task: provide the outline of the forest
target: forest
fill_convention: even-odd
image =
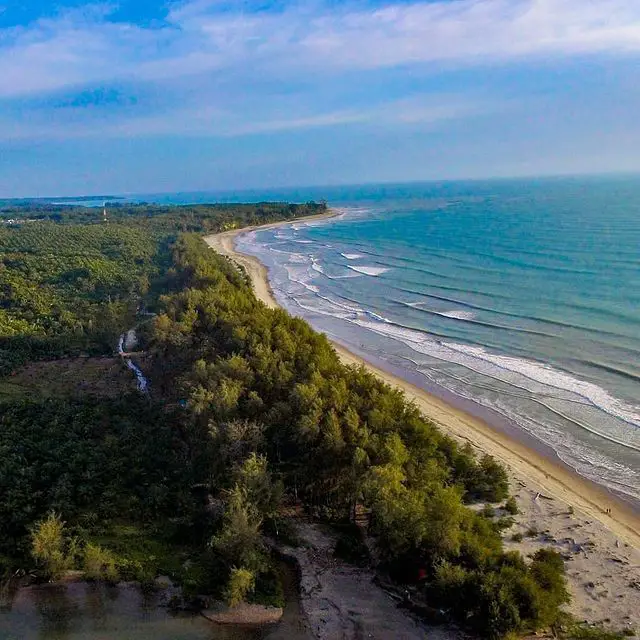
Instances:
[[[107,216],[109,222],[152,231],[173,234],[181,232],[201,232],[214,233],[223,230],[286,220],[317,214],[326,210],[326,202],[289,203],[267,202],[252,204],[215,204],[168,206],[145,203],[127,204],[105,201]],[[104,208],[32,202],[24,204],[15,204],[0,201],[0,221],[8,221],[53,222],[59,224],[92,224],[102,221]]]
[[[43,398],[13,396],[0,402],[0,570],[31,572],[50,580],[75,567],[97,580],[135,579],[148,585],[159,572],[174,577],[189,594],[211,593],[233,604],[243,599],[277,603],[282,599],[265,537],[294,541],[294,525],[283,513],[283,505],[298,505],[310,516],[330,524],[348,526],[356,509],[369,514],[368,542],[375,546],[379,570],[399,584],[411,585],[431,607],[483,637],[496,638],[559,625],[568,598],[562,557],[544,548],[529,559],[503,549],[501,530],[510,524],[473,505],[508,503],[506,471],[487,455],[479,459],[441,432],[401,395],[363,369],[343,365],[326,337],[284,311],[267,308],[255,298],[241,270],[208,248],[198,233],[322,212],[327,205],[306,204],[124,209],[108,223],[87,220],[85,210],[35,211],[43,219],[0,229],[0,330],[4,373],[10,378],[26,361],[113,354],[118,333],[140,320],[140,309],[156,314],[138,325],[145,356],[139,361],[152,385],[148,397],[134,392],[107,397],[86,393]]]
[[[0,375],[8,373],[16,366],[29,360],[87,353],[94,355],[112,352],[118,336],[131,322],[142,299],[153,302],[165,285],[164,276],[171,265],[170,243],[183,231],[209,232],[320,213],[326,209],[326,204],[291,204],[266,203],[254,205],[206,205],[175,207],[140,205],[110,208],[107,223],[102,222],[102,208],[63,206],[0,206],[0,251]],[[16,224],[5,224],[10,219]]]

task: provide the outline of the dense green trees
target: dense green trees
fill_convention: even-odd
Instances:
[[[29,526],[53,509],[70,524],[97,522],[103,524],[122,518],[143,522],[153,522],[167,513],[176,513],[187,498],[192,479],[186,453],[169,413],[136,394],[119,399],[53,399],[36,402],[28,400],[0,405],[0,555],[16,556],[27,552]]]
[[[109,223],[102,222],[102,209],[76,206],[49,205],[35,201],[21,206],[6,204],[0,207],[0,219],[26,220],[22,225],[0,225],[0,375],[6,374],[24,361],[80,353],[109,354],[114,348],[114,338],[131,322],[140,299],[152,300],[167,284],[164,276],[170,267],[169,243],[182,231],[214,232],[229,228],[293,218],[325,211],[327,205],[314,203],[300,204],[268,203],[253,205],[201,205],[174,207],[150,205],[111,205],[109,211]]]
[[[158,278],[162,264],[161,245],[158,239],[141,230],[118,225],[104,225],[62,226],[49,223],[35,223],[16,228],[0,228],[0,374],[7,373],[24,361],[77,353],[112,353],[118,333],[131,324],[139,300],[148,293],[151,279]]]
[[[143,330],[148,352],[144,370],[152,379],[152,397],[27,399],[0,405],[0,555],[28,565],[34,524],[55,510],[67,523],[69,540],[77,539],[76,563],[95,578],[135,577],[149,581],[160,568],[179,578],[191,594],[209,590],[233,603],[273,584],[271,562],[264,543],[263,532],[279,533],[282,496],[301,501],[308,511],[334,522],[345,522],[357,508],[371,514],[370,530],[384,570],[398,582],[409,585],[432,605],[488,638],[554,624],[567,597],[561,558],[544,550],[527,562],[519,554],[505,553],[497,526],[468,503],[504,501],[509,495],[505,470],[490,457],[478,458],[439,431],[397,390],[385,385],[363,368],[343,366],[327,339],[301,320],[257,302],[243,274],[230,261],[212,252],[197,235],[182,234],[167,252],[174,228],[216,229],[322,210],[322,205],[232,206],[225,208],[145,208],[119,211],[108,225],[69,225],[95,212],[55,212],[65,224],[33,223],[0,232],[0,294],[0,335],[8,355],[20,344],[22,358],[65,353],[72,349],[114,348],[113,336],[141,300],[160,312]],[[69,556],[68,541],[59,548],[65,567]]]
[[[155,383],[188,402],[185,418],[191,433],[202,439],[201,450],[224,451],[224,460],[239,470],[227,492],[224,524],[213,545],[233,569],[246,568],[253,575],[260,570],[259,528],[266,515],[264,481],[265,463],[284,480],[285,489],[302,499],[308,508],[336,521],[346,520],[354,504],[362,504],[372,512],[372,527],[385,568],[398,580],[415,584],[434,604],[488,637],[498,637],[510,631],[547,626],[555,622],[566,596],[562,560],[551,551],[527,563],[520,555],[503,553],[500,534],[491,520],[464,505],[471,501],[500,501],[507,497],[507,479],[503,468],[488,456],[478,459],[444,435],[396,390],[387,386],[363,369],[343,366],[325,337],[313,332],[305,322],[259,304],[238,271],[228,261],[210,252],[199,238],[186,235],[176,243],[174,259],[184,289],[163,299],[164,312],[157,318],[151,341],[156,357]],[[212,492],[228,485],[228,476],[210,475]],[[235,537],[229,533],[232,529],[243,533]],[[256,450],[267,458],[256,457]]]
[[[136,394],[117,397],[93,396],[90,386],[84,393],[65,394],[63,383],[47,401],[23,394],[6,394],[0,409],[0,577],[8,567],[30,568],[36,560],[45,575],[55,575],[46,568],[31,540],[31,528],[54,510],[67,522],[67,534],[79,541],[80,551],[66,563],[85,570],[92,576],[152,579],[157,569],[178,576],[188,589],[216,588],[227,580],[230,568],[210,543],[224,523],[206,512],[207,500],[199,487],[214,487],[263,443],[262,424],[239,420],[204,428],[204,435],[184,423],[184,413],[159,393],[147,399]],[[122,208],[104,225],[94,210],[62,208],[23,209],[24,219],[42,218],[43,221],[0,227],[0,376],[27,361],[70,355],[111,353],[116,349],[118,333],[136,323],[136,307],[153,308],[159,294],[181,289],[191,277],[191,269],[174,260],[169,247],[181,226],[202,230],[291,217],[324,210],[323,204],[179,208]],[[234,270],[227,267],[226,276],[239,285],[245,280]],[[234,488],[227,482],[221,482],[215,493]],[[264,461],[256,457],[257,471]],[[81,375],[83,359],[77,365]]]
[[[300,204],[294,203],[265,202],[253,204],[213,204],[170,206],[151,204],[124,204],[110,201],[107,208],[108,224],[117,223],[161,233],[199,232],[214,233],[223,230],[298,218],[304,216],[326,212],[326,203],[309,202]],[[88,207],[76,205],[55,205],[50,203],[34,201],[18,203],[4,202],[0,201],[0,220],[27,220],[39,222],[48,221],[66,225],[102,224],[103,212],[102,207]]]

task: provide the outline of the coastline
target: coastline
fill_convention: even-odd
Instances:
[[[618,623],[629,621],[636,625],[640,624],[640,587],[636,587],[633,578],[640,569],[640,514],[609,491],[584,478],[559,461],[553,460],[477,417],[450,404],[406,380],[356,355],[337,342],[331,341],[344,364],[363,366],[385,382],[403,390],[422,412],[445,432],[459,441],[470,443],[477,452],[490,454],[508,468],[513,492],[518,502],[521,513],[510,533],[524,533],[535,528],[544,534],[533,539],[527,537],[520,543],[505,541],[505,547],[520,549],[524,554],[533,552],[545,542],[554,544],[560,552],[571,558],[567,574],[574,597],[570,610],[578,617],[592,621],[611,619]],[[204,238],[210,247],[244,267],[252,282],[256,296],[268,306],[274,308],[278,306],[269,282],[267,268],[255,257],[237,252],[234,238],[255,228],[243,228]],[[292,223],[287,221],[261,227],[269,228]],[[311,217],[315,219],[331,217],[334,213]]]

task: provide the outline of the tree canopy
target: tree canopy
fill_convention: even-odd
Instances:
[[[344,366],[327,338],[281,309],[270,309],[256,299],[241,269],[209,248],[196,233],[177,233],[184,229],[200,232],[324,211],[323,204],[167,208],[158,207],[110,208],[111,222],[88,224],[92,210],[46,209],[30,212],[45,220],[0,229],[0,339],[5,373],[25,361],[68,354],[113,352],[118,334],[149,308],[156,316],[139,324],[146,357],[141,364],[151,381],[152,395],[95,396],[10,399],[0,407],[0,563],[10,566],[35,560],[52,575],[75,563],[91,577],[112,580],[119,576],[147,580],[161,570],[172,575],[195,594],[207,589],[234,604],[243,598],[275,598],[272,563],[264,543],[264,534],[280,531],[282,502],[297,500],[308,513],[332,523],[345,523],[359,507],[371,515],[369,533],[378,551],[382,569],[401,584],[411,585],[431,604],[486,638],[553,625],[567,596],[562,559],[550,550],[537,553],[531,560],[504,551],[499,527],[471,503],[501,501],[508,497],[507,476],[502,466],[488,456],[479,458],[436,428],[399,390],[386,385],[362,367]]]

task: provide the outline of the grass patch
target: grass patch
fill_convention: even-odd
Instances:
[[[151,584],[158,575],[167,575],[176,581],[181,582],[185,578],[191,578],[185,568],[189,566],[190,555],[188,549],[168,542],[158,538],[156,532],[148,532],[137,526],[125,524],[113,525],[105,534],[91,538],[91,543],[113,554],[117,559],[115,565],[121,580],[129,581],[138,581],[144,584]]]
[[[24,397],[30,393],[30,389],[22,384],[6,379],[2,379],[0,382],[0,401],[4,402],[18,400]]]
[[[627,637],[635,635],[635,632],[631,630],[617,631],[608,630],[598,626],[593,627],[582,624],[574,624],[558,635],[559,637],[568,640],[621,640]]]
[[[120,580],[140,582],[143,588],[155,588],[155,578],[162,575],[170,578],[173,583],[181,586],[185,600],[189,601],[202,594],[207,594],[219,599],[223,597],[223,588],[229,571],[220,557],[209,549],[204,549],[174,542],[168,534],[163,538],[163,531],[149,530],[131,524],[115,524],[100,535],[87,536],[90,543],[103,549],[116,558],[115,567]],[[277,592],[270,588],[268,582],[263,585],[258,579],[256,589],[265,602],[276,597]]]
[[[136,384],[132,373],[125,367],[120,358],[102,357],[79,357],[31,363],[19,369],[9,376],[0,379],[0,400],[18,400],[24,397],[36,399],[82,395],[93,395],[103,397],[116,397],[136,390]]]

